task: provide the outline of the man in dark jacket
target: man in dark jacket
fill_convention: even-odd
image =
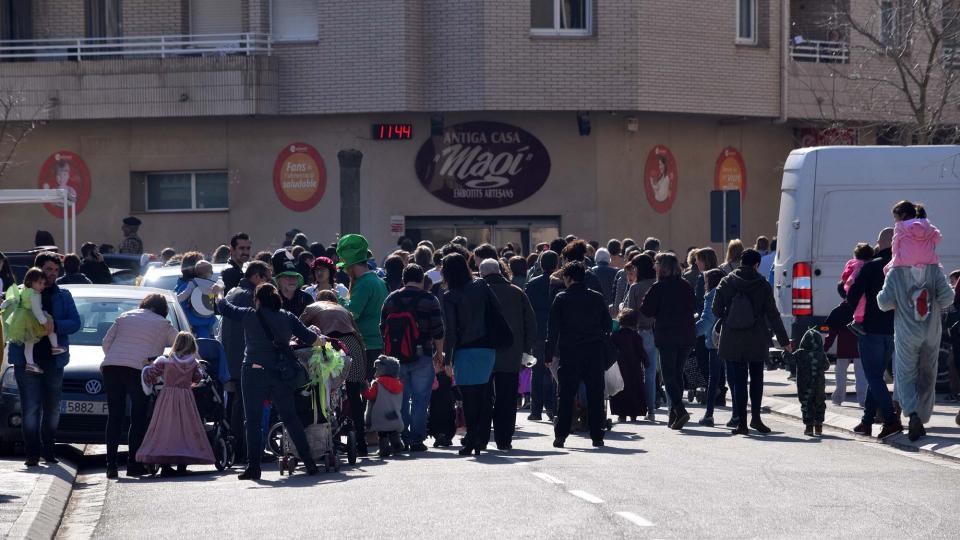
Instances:
[[[872,424],[878,408],[883,416],[884,424],[878,438],[884,439],[902,431],[903,427],[894,409],[891,397],[884,379],[884,371],[891,366],[894,349],[894,311],[884,312],[879,309],[877,302],[877,295],[883,287],[885,276],[882,268],[891,261],[892,228],[885,228],[879,235],[877,245],[876,258],[864,264],[847,293],[847,302],[852,306],[857,306],[861,298],[866,299],[863,325],[864,335],[858,338],[862,366],[868,385],[868,392],[864,406],[864,412],[861,423],[853,429],[855,433],[872,436]]]
[[[720,319],[727,318],[737,297],[742,294],[749,302],[748,307],[752,312],[745,315],[754,319],[749,328],[733,328],[733,324],[723,323],[720,337],[719,356],[727,362],[728,379],[734,388],[734,416],[739,419],[737,427],[733,430],[733,434],[747,434],[746,407],[748,370],[750,382],[749,391],[752,418],[749,426],[761,433],[769,433],[770,429],[762,423],[760,415],[765,365],[769,352],[769,335],[772,328],[782,348],[789,352],[793,349],[776,306],[771,286],[765,276],[761,276],[757,270],[761,261],[760,253],[750,248],[742,254],[739,267],[725,277],[718,287],[712,308],[715,315]]]
[[[81,257],[84,259],[80,266],[79,271],[83,274],[94,284],[112,284],[112,277],[109,268],[104,261],[97,245],[91,242],[86,242],[81,247]]]
[[[235,433],[239,434],[244,424],[244,415],[241,382],[241,374],[245,348],[244,330],[240,321],[222,318],[218,339],[224,348],[230,379],[227,384],[229,394],[229,421]],[[254,307],[254,291],[258,285],[271,280],[271,267],[259,260],[250,263],[238,284],[226,296],[227,301],[238,307]],[[237,454],[239,460],[245,458],[245,438],[237,436]]]
[[[531,388],[531,412],[527,420],[538,421],[542,419],[542,413],[545,408],[550,421],[554,418],[556,392],[551,374],[545,365],[544,345],[547,337],[547,322],[554,296],[551,292],[550,277],[557,269],[559,261],[558,255],[554,251],[546,250],[539,256],[539,263],[543,273],[529,280],[526,285],[525,291],[535,315],[537,335],[533,353],[539,362],[532,369]]]
[[[231,237],[230,244],[231,250],[228,262],[229,266],[222,271],[221,278],[224,284],[224,291],[228,292],[238,285],[244,276],[242,265],[249,261],[252,250],[252,243],[249,237],[246,233],[240,232]]]
[[[604,341],[610,334],[612,321],[601,293],[587,289],[584,283],[586,269],[582,262],[572,262],[565,265],[561,275],[566,289],[558,294],[551,308],[548,321],[548,335],[545,347],[546,363],[548,367],[558,356],[559,399],[553,447],[562,448],[569,433],[574,400],[581,383],[585,384],[589,428],[593,446],[598,447],[603,446],[605,415],[604,392]]]
[[[595,257],[596,265],[591,271],[598,279],[605,302],[609,305],[613,305],[615,293],[614,283],[618,270],[611,265],[611,253],[604,248],[597,249]]]
[[[494,396],[494,406],[492,420],[495,441],[499,450],[511,450],[516,421],[517,401],[522,355],[531,351],[536,339],[537,332],[535,315],[529,300],[522,290],[508,281],[501,273],[499,261],[492,259],[486,259],[480,263],[480,275],[488,284],[499,301],[502,314],[514,333],[513,344],[509,347],[497,350],[492,377]]]

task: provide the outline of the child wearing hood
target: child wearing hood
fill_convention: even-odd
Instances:
[[[364,392],[363,397],[368,400],[368,405],[365,422],[367,431],[377,431],[379,436],[379,457],[388,457],[393,453],[401,453],[405,448],[400,436],[404,428],[401,412],[403,389],[403,385],[399,378],[400,365],[398,358],[382,355],[374,362],[375,378],[369,389]]]
[[[918,204],[914,205],[908,201],[904,201],[894,206],[893,213],[896,221],[894,229],[894,235],[892,243],[892,258],[884,270],[888,272],[895,267],[920,267],[928,265],[939,265],[940,261],[936,252],[936,247],[942,238],[940,231],[929,222],[924,206]]]

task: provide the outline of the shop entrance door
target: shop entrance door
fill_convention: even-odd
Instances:
[[[447,243],[456,236],[466,236],[470,249],[485,242],[501,247],[511,242],[524,255],[529,253],[540,243],[549,242],[560,235],[560,218],[556,216],[514,217],[406,217],[406,235],[416,243],[422,240],[429,240],[437,247]]]

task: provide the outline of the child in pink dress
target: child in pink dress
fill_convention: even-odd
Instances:
[[[849,292],[851,287],[863,266],[866,262],[874,258],[874,250],[869,244],[863,243],[858,243],[854,250],[854,258],[847,262],[841,276],[841,281],[845,292]],[[855,335],[863,335],[862,323],[864,318],[866,302],[866,298],[861,298],[855,309],[852,323],[848,326]]]
[[[179,474],[185,473],[187,464],[214,464],[214,456],[192,392],[192,384],[201,380],[200,366],[196,358],[197,345],[193,336],[187,332],[180,332],[175,339],[170,356],[160,356],[142,371],[145,384],[152,385],[162,378],[165,383],[157,399],[150,424],[136,457],[138,463],[164,465],[160,475],[165,477],[175,475],[170,465],[177,464]]]
[[[892,259],[885,268],[886,272],[895,267],[921,267],[934,264],[939,266],[940,262],[936,251],[936,247],[942,238],[940,231],[928,221],[924,210],[919,206],[917,218],[900,221],[895,223],[892,245]]]

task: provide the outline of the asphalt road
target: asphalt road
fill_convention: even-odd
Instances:
[[[571,436],[564,450],[553,449],[550,424],[526,422],[524,413],[514,450],[508,454],[493,451],[478,458],[461,458],[452,450],[434,450],[411,457],[363,460],[356,467],[312,477],[301,474],[280,478],[275,465],[267,465],[261,483],[239,482],[234,474],[218,473],[210,468],[181,479],[129,479],[107,482],[99,465],[102,456],[88,458],[60,530],[59,538],[240,538],[271,537],[372,538],[785,538],[955,538],[960,526],[960,465],[826,432],[819,441],[803,437],[801,424],[765,416],[774,433],[766,436],[731,437],[726,429],[694,426],[680,433],[647,423],[617,425],[608,436],[608,445],[600,450],[591,449],[589,438]]]

